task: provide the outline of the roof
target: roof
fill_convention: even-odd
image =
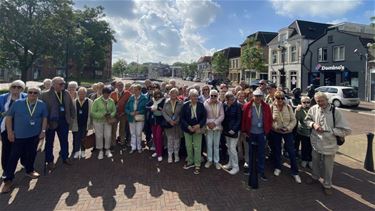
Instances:
[[[241,46],[246,45],[246,42],[248,38],[254,38],[255,40],[260,42],[262,46],[263,45],[266,46],[268,42],[270,42],[273,38],[277,36],[279,34],[276,32],[271,32],[259,31],[247,36],[247,38],[241,45]]]
[[[211,56],[203,56],[198,59],[198,63],[209,62],[211,62],[212,58]]]
[[[223,49],[216,52],[214,53],[223,52],[225,57],[228,59],[233,58],[240,57],[241,49],[242,48],[236,47],[230,47]]]
[[[327,24],[323,23],[313,22],[301,20],[296,20],[295,22],[297,23],[300,33],[300,35],[304,36],[307,39],[315,39],[322,35],[331,24]]]

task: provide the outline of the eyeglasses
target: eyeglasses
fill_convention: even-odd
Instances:
[[[31,94],[35,95],[38,95],[38,92],[28,91],[28,94],[33,95]]]
[[[277,100],[283,100],[285,98],[281,97],[276,97]]]
[[[305,104],[310,104],[310,102],[308,101],[304,102],[301,103]]]
[[[217,97],[217,95],[211,95],[212,99],[213,98]]]
[[[22,89],[24,87],[18,86],[11,86],[11,88],[16,89]]]
[[[62,83],[57,84],[61,86],[65,85],[65,82],[60,82]]]
[[[253,95],[256,97],[263,97],[263,95]]]

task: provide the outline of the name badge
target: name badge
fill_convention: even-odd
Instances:
[[[62,106],[60,106],[60,111],[63,112],[65,111],[65,108]]]
[[[262,123],[258,123],[257,125],[260,129],[262,127]]]
[[[81,115],[83,113],[82,110],[79,110],[79,114]]]
[[[30,120],[30,125],[33,126],[35,125],[35,121],[34,120]]]
[[[173,121],[177,118],[175,116],[174,114],[171,118]]]

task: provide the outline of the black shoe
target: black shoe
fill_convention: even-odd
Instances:
[[[243,172],[245,176],[246,175],[250,175],[249,170],[249,168],[244,168]]]
[[[72,162],[69,160],[67,159],[63,161],[63,164],[70,166],[72,165]]]
[[[263,181],[268,181],[268,179],[265,175],[264,172],[263,174],[259,174],[260,179]]]

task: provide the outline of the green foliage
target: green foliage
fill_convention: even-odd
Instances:
[[[229,69],[229,61],[225,56],[223,51],[219,51],[221,52],[216,52],[213,56],[212,62],[212,66],[214,73],[223,74],[227,73]]]
[[[195,62],[189,63],[177,62],[172,65],[174,66],[178,66],[182,67],[182,73],[183,77],[188,77],[188,76],[192,77],[194,76],[196,71],[197,71],[197,63]]]
[[[112,65],[112,72],[115,76],[124,77],[125,73],[126,75],[127,69],[127,64],[125,60],[123,59],[121,59],[117,61]]]
[[[262,49],[258,48],[254,39],[251,38],[247,40],[247,44],[244,48],[241,53],[241,61],[242,67],[246,69],[255,70],[258,72],[265,71],[265,61],[264,61]]]

